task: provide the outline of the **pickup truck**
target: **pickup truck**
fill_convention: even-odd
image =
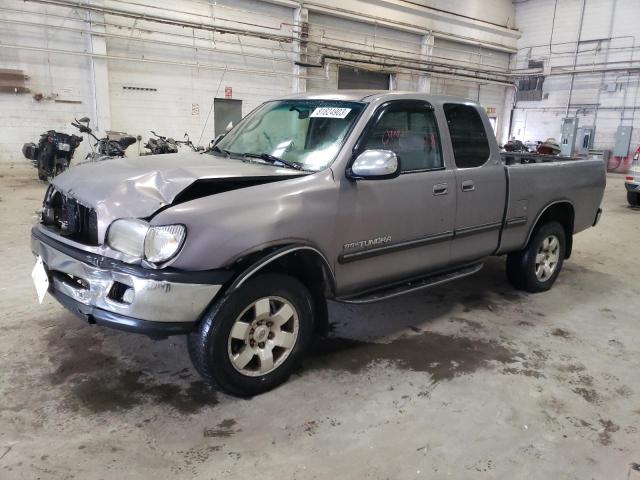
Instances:
[[[303,94],[267,102],[255,109],[205,152],[116,159],[78,166],[54,178],[45,195],[40,223],[32,229],[31,248],[37,259],[33,274],[41,298],[48,290],[62,305],[89,322],[159,337],[187,333],[189,354],[197,371],[223,390],[242,397],[261,393],[285,381],[307,350],[314,335],[327,332],[327,300],[359,304],[378,301],[478,273],[486,256],[507,255],[506,273],[514,287],[533,293],[550,289],[571,253],[573,235],[598,223],[605,182],[605,166],[599,160],[552,160],[520,162],[517,158],[502,158],[487,116],[477,103],[455,98],[400,92],[345,91]]]

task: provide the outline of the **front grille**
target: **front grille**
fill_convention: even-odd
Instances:
[[[58,191],[51,185],[50,185],[45,196],[41,219],[41,223],[54,230],[61,235],[83,244],[90,245],[98,245],[98,239],[97,216],[95,210],[79,203],[76,199],[69,197]]]

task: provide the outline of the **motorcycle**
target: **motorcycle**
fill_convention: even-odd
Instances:
[[[64,134],[53,130],[49,130],[41,135],[38,144],[32,143],[25,143],[22,148],[22,153],[27,159],[31,160],[32,164],[38,170],[38,178],[41,180],[47,180],[65,171],[69,166],[75,150],[83,140],[80,136]]]
[[[180,145],[184,145],[189,147],[195,152],[201,152],[205,150],[206,149],[202,146],[195,146],[191,140],[190,139],[188,133],[185,133],[183,138],[186,138],[186,140],[179,141],[175,141],[176,144]]]
[[[119,139],[110,138],[109,135],[102,138],[98,138],[89,126],[90,120],[87,116],[80,119],[74,119],[72,125],[82,133],[85,133],[97,141],[92,147],[92,151],[88,153],[82,163],[100,161],[115,157],[126,157],[125,151],[128,147],[137,141],[136,137],[125,134],[121,134]]]
[[[561,151],[560,145],[558,143],[554,138],[549,138],[538,145],[537,150],[537,154],[550,155],[559,155]]]
[[[151,131],[155,138],[150,137],[144,147],[150,151],[146,152],[142,155],[154,155],[161,154],[178,153],[178,143],[174,139],[163,136],[157,134],[153,131]]]
[[[502,148],[508,152],[521,152],[525,153],[530,151],[525,144],[521,141],[516,139],[512,139],[505,143]]]

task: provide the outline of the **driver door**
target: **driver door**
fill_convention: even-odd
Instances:
[[[377,110],[359,142],[354,157],[366,150],[373,149],[391,150],[398,156],[401,172],[397,178],[382,180],[341,180],[336,236],[338,256],[335,268],[339,294],[344,295],[446,267],[449,263],[455,212],[455,178],[452,170],[446,168],[441,147],[439,131],[433,108],[428,102],[397,100],[384,104]]]

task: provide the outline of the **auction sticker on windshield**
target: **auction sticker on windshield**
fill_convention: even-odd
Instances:
[[[310,117],[329,118],[337,118],[344,119],[348,115],[351,110],[350,108],[326,107],[316,107],[310,116]]]

